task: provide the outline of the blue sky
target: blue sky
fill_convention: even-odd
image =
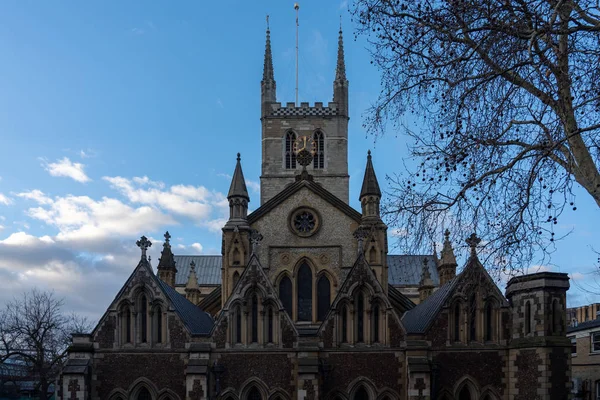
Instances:
[[[0,304],[33,286],[53,289],[66,299],[68,307],[98,318],[133,268],[140,254],[134,242],[142,233],[156,240],[149,254],[157,261],[163,231],[170,230],[176,253],[220,254],[220,229],[227,212],[225,198],[237,151],[241,152],[244,171],[251,191],[251,208],[257,208],[260,167],[260,80],[262,76],[266,14],[270,14],[273,53],[278,102],[294,101],[294,69],[295,17],[292,0],[264,0],[257,2],[226,1],[216,2],[85,2],[65,1],[47,2],[5,1],[0,19],[0,135]],[[355,40],[346,1],[303,1],[300,6],[300,101],[331,101],[339,21],[342,14],[351,108],[349,162],[352,206],[359,209],[358,198],[367,149],[371,149],[380,183],[385,187],[385,175],[400,171],[407,153],[404,138],[391,132],[376,141],[362,129],[362,113],[379,93],[379,74],[370,63],[364,39]],[[578,211],[563,219],[562,232],[574,231],[558,247],[551,264],[540,268],[572,273],[571,305],[600,301],[600,297],[585,293],[580,287],[593,283],[593,238],[598,236],[599,209],[583,193],[578,198]]]

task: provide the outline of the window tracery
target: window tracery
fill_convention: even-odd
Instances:
[[[294,144],[296,140],[296,134],[292,131],[287,131],[285,139],[285,169],[296,169],[296,155],[294,151]]]
[[[325,159],[324,155],[325,151],[324,142],[324,135],[321,130],[317,130],[313,135],[313,141],[315,149],[313,161],[313,169],[324,169],[324,159]]]

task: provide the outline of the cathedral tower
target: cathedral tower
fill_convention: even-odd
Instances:
[[[312,107],[307,103],[296,104],[290,101],[285,105],[276,102],[276,93],[270,37],[270,32],[267,28],[263,77],[261,84],[262,159],[261,188],[261,205],[270,200],[288,184],[294,182],[295,176],[300,173],[302,168],[296,160],[295,141],[307,138],[314,155],[314,159],[307,169],[317,182],[346,203],[349,201],[349,182],[347,153],[348,127],[348,82],[346,78],[342,32],[340,26],[336,70],[333,88],[333,101],[326,104],[317,101]]]

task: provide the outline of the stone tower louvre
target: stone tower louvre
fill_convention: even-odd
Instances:
[[[336,70],[333,88],[333,101],[328,103],[317,102],[313,105],[306,103],[296,104],[290,101],[285,105],[276,102],[276,86],[275,82],[269,30],[267,30],[263,78],[261,82],[262,159],[261,190],[261,206],[282,190],[288,184],[294,182],[295,176],[300,173],[302,167],[296,161],[294,150],[294,141],[305,136],[311,140],[315,151],[314,159],[307,169],[317,182],[347,204],[349,200],[349,182],[347,153],[348,127],[348,82],[346,78],[342,34],[341,27],[339,33]]]

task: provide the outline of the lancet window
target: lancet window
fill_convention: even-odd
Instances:
[[[287,131],[285,138],[285,169],[296,169],[296,155],[294,151],[294,143],[296,140],[296,134],[292,131]]]
[[[322,275],[319,279],[317,283],[317,321],[323,321],[326,316],[330,306],[331,295],[330,282],[326,275]]]
[[[323,169],[324,167],[325,152],[324,141],[324,134],[318,130],[313,135],[313,142],[315,147],[315,151],[313,161],[313,169]]]
[[[297,276],[297,321],[312,321],[312,272],[308,264],[305,261],[299,268]]]

